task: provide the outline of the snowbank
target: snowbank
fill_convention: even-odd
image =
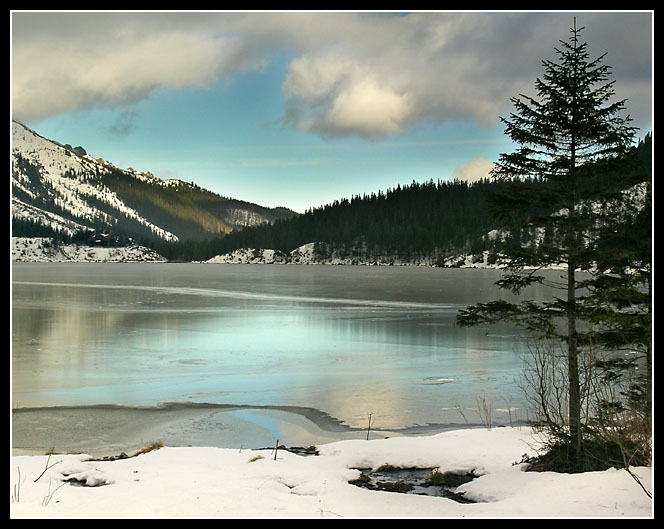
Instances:
[[[524,453],[534,454],[538,441],[529,428],[458,429],[426,437],[399,437],[375,440],[347,440],[321,445],[317,456],[305,456],[279,450],[250,450],[197,447],[167,447],[134,457],[112,461],[93,461],[86,455],[23,456],[12,456],[10,475],[12,490],[11,517],[78,518],[171,517],[275,518],[450,517],[652,517],[653,502],[625,470],[612,470],[572,475],[524,472],[519,461]],[[474,471],[479,477],[456,489],[478,503],[459,503],[449,498],[370,490],[348,483],[360,476],[360,469],[374,469],[387,463],[395,466],[437,468],[441,471]],[[632,468],[647,490],[652,490],[651,468]]]
[[[266,249],[258,249],[246,248],[236,250],[232,252],[213,257],[205,263],[230,264],[264,264],[287,263],[287,256],[278,250]]]
[[[489,262],[489,251],[477,255],[467,254],[444,258],[437,258],[433,256],[426,256],[414,257],[409,260],[405,260],[392,255],[378,255],[363,257],[358,254],[346,252],[321,244],[317,253],[318,243],[310,242],[295,249],[288,254],[272,249],[262,249],[246,248],[238,249],[228,253],[216,256],[204,262],[210,264],[286,264],[357,265],[392,266],[436,266],[452,268],[499,268],[499,264]]]
[[[50,238],[38,237],[33,238],[19,237],[12,237],[12,261],[33,262],[65,262],[69,261],[78,262],[163,262],[167,260],[148,248],[135,245],[120,247],[100,247],[72,244],[64,244],[60,245],[54,244]]]

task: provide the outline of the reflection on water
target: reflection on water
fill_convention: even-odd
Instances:
[[[515,381],[520,375],[521,363],[516,353],[524,345],[516,330],[508,326],[462,329],[453,325],[458,307],[502,295],[491,285],[499,276],[495,271],[416,268],[166,264],[13,264],[12,317],[12,399],[16,407],[116,403],[128,405],[151,405],[172,401],[315,407],[355,427],[364,427],[371,412],[382,428],[397,428],[419,424],[461,422],[477,413],[477,398],[487,398],[495,408],[520,407],[521,391]]]

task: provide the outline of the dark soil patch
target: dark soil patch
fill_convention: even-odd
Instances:
[[[402,468],[389,465],[384,465],[375,470],[367,469],[356,469],[361,471],[360,477],[348,483],[371,490],[444,497],[451,499],[460,503],[474,503],[476,502],[465,497],[463,492],[456,492],[457,488],[462,484],[470,482],[478,476],[471,472],[440,472],[434,468]]]
[[[287,451],[298,455],[305,456],[318,456],[319,452],[316,446],[313,445],[308,447],[294,446],[288,447],[284,445],[279,445],[277,446],[254,449],[257,450],[270,450],[274,451],[275,449],[280,450]]]
[[[297,446],[287,447],[283,448],[288,451],[299,455],[308,456],[315,456],[320,455],[316,447],[312,445],[308,447],[303,447]]]

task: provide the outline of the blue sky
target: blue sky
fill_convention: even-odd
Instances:
[[[106,159],[119,167],[150,171],[157,176],[192,181],[219,194],[272,207],[285,206],[300,212],[343,198],[418,181],[486,176],[491,162],[512,149],[497,116],[510,112],[509,98],[521,92],[533,94],[534,79],[542,74],[541,59],[552,58],[559,39],[567,39],[574,15],[587,27],[583,34],[593,58],[607,52],[606,63],[612,65],[618,98],[628,97],[627,108],[643,136],[652,126],[652,13],[357,13],[115,12],[111,13],[13,12],[12,17],[12,116],[45,137],[85,148],[89,154]]]

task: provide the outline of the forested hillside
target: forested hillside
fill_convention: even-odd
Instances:
[[[429,250],[433,247],[456,248],[480,239],[482,235],[491,229],[491,222],[486,213],[486,188],[492,184],[482,182],[472,185],[462,182],[430,182],[421,184],[414,182],[410,185],[368,195],[341,199],[322,207],[309,210],[296,217],[277,221],[271,225],[251,227],[234,231],[223,238],[196,245],[184,243],[163,245],[158,249],[165,257],[187,259],[205,259],[241,248],[268,248],[289,252],[305,243],[320,242],[352,249],[357,247],[401,255]]]
[[[512,193],[527,193],[535,187],[548,185],[545,181],[529,180],[513,182],[500,182],[481,180],[471,184],[464,181],[432,181],[401,186],[368,195],[340,199],[292,218],[278,220],[270,225],[255,226],[233,231],[224,237],[199,242],[185,241],[158,244],[155,248],[161,255],[174,260],[204,260],[242,248],[270,248],[287,253],[304,244],[313,242],[320,243],[317,250],[324,252],[332,248],[345,255],[393,255],[406,260],[414,256],[431,255],[442,257],[462,253],[477,253],[493,249],[495,231],[501,228],[500,219],[494,214],[496,200],[508,200]],[[600,179],[592,178],[585,183],[589,186],[604,185],[620,190],[650,177],[641,168],[644,161],[650,164],[651,139],[648,135],[632,152],[630,159],[621,164],[621,173],[611,168]],[[553,213],[560,205],[549,204],[549,211],[539,211],[540,215]],[[533,234],[519,233],[510,235],[525,240]]]
[[[165,185],[162,180],[156,178],[146,179],[137,179],[124,171],[114,168],[102,176],[103,184],[122,198],[128,206],[140,211],[155,224],[171,232],[176,233],[181,240],[200,240],[209,238],[213,234],[228,233],[240,226],[248,226],[265,223],[275,219],[291,217],[294,213],[284,208],[272,209],[218,195],[192,183],[174,180]]]

